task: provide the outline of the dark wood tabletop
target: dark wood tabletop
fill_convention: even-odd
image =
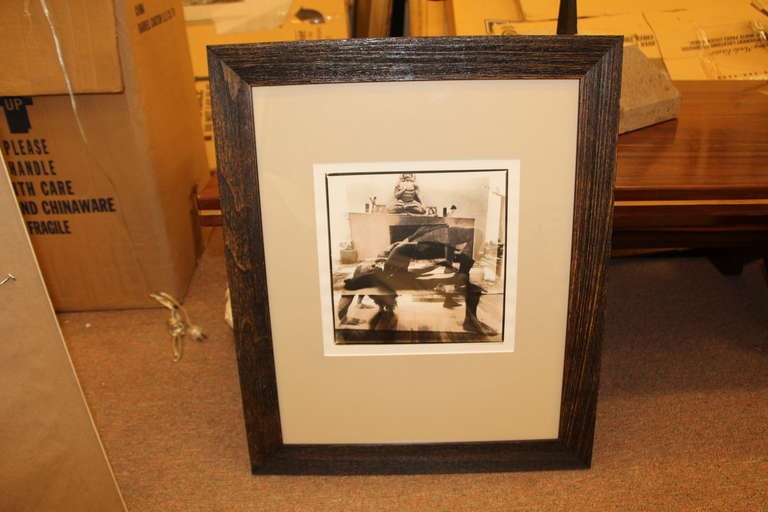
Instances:
[[[613,242],[616,249],[740,247],[768,248],[768,81],[691,81],[674,83],[682,94],[682,105],[678,118],[619,136],[616,174]],[[197,196],[203,225],[220,225],[217,179],[213,178]]]
[[[697,81],[674,83],[682,94],[682,106],[677,119],[621,135],[618,142],[613,248],[742,247],[764,247],[768,242],[768,83],[761,81]]]
[[[618,161],[615,194],[615,200],[659,200],[768,198],[768,83],[761,81],[690,81],[674,83],[682,95],[682,104],[678,119],[621,135],[618,142]]]

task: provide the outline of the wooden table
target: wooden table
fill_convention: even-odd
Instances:
[[[768,85],[763,81],[676,82],[684,100],[678,119],[619,136],[614,218],[614,249],[694,247],[699,248],[765,248],[768,243]]]
[[[619,136],[614,218],[613,250],[678,248],[747,249],[768,255],[768,83],[761,81],[704,81],[700,82],[675,82],[684,97],[678,119]],[[197,196],[203,225],[221,224],[216,178]]]

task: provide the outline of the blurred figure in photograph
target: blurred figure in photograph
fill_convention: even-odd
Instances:
[[[396,242],[386,249],[374,263],[358,265],[352,276],[344,281],[344,290],[353,291],[371,287],[366,293],[380,309],[371,321],[371,329],[393,328],[396,323],[397,296],[401,291],[412,290],[431,291],[444,296],[443,308],[452,308],[461,305],[455,299],[463,296],[465,303],[465,315],[462,327],[467,331],[488,335],[496,334],[495,330],[477,318],[477,309],[484,290],[469,280],[470,271],[475,262],[467,250],[469,239],[455,246],[447,244],[447,226],[442,224],[421,227],[412,235],[401,241]],[[348,318],[348,311],[355,294],[343,294],[338,305],[338,316],[342,325],[354,325],[360,322]],[[426,275],[440,267],[445,269],[444,273],[453,275],[438,278]],[[430,265],[412,267],[412,261],[434,260]],[[472,236],[472,230],[466,230],[466,236]],[[462,250],[457,249],[458,245],[462,246]]]

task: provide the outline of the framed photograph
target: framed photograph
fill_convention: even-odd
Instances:
[[[461,161],[440,161],[316,164],[313,168],[323,328],[325,355],[443,353],[513,350],[515,279],[519,173],[519,161]],[[387,199],[385,210],[377,211],[363,204]],[[435,207],[424,206],[427,199],[444,204],[441,216]],[[505,251],[506,241],[511,237],[511,251]]]
[[[598,382],[605,270],[609,254],[622,44],[621,37],[521,36],[288,42],[208,47],[218,168],[229,281],[246,429],[253,473],[277,474],[372,474],[474,472],[584,468],[591,464]]]

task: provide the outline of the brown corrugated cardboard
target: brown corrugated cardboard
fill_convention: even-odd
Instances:
[[[5,95],[23,95],[64,94],[70,91],[77,93],[108,92],[120,92],[123,86],[118,52],[114,0],[49,0],[42,2],[23,0],[3,0],[0,4],[0,31],[3,49],[0,53],[0,91]]]
[[[356,1],[354,31],[356,37],[389,37],[391,30],[393,0],[360,0]]]
[[[0,346],[0,386],[2,393],[0,404],[2,447],[3,455],[0,459],[0,509],[10,511],[37,511],[50,510],[122,512],[125,508],[78,383],[47,294],[9,182],[0,158],[0,215],[3,219],[3,229],[0,233],[0,283],[11,273],[15,277],[0,285],[0,302],[2,306],[2,342]]]
[[[212,19],[187,23],[190,52],[195,77],[208,77],[206,46],[211,45],[280,41],[329,39],[341,39],[349,37],[349,20],[347,6],[345,0],[294,0],[282,25],[278,29],[250,32],[218,31],[216,21]],[[321,15],[321,23],[303,14],[314,10]]]
[[[481,2],[474,0],[447,0],[447,6],[448,28],[451,35],[484,35],[493,34],[494,25],[518,21],[523,19],[518,0],[485,0]]]
[[[678,80],[723,80],[768,79],[768,46],[766,35],[768,31],[768,11],[758,8],[758,3],[747,4],[740,2],[734,4],[709,6],[704,5],[690,10],[670,12],[649,12],[644,15],[656,34],[667,67],[672,77]]]
[[[440,36],[448,35],[451,29],[448,25],[447,10],[447,0],[411,0],[408,4],[408,33],[411,37]]]
[[[694,3],[688,0],[676,0],[664,6],[664,10],[651,10],[663,6],[658,0],[648,2],[603,4],[597,1],[579,4],[580,14],[607,11],[626,10],[625,14],[579,18],[577,32],[581,35],[620,34],[625,36],[625,45],[637,46],[654,64],[665,68],[673,80],[724,80],[765,79],[768,75],[768,48],[765,43],[768,30],[768,11],[761,8],[759,3],[740,0],[726,6],[713,1]],[[494,24],[493,33],[499,35],[534,34],[551,35],[556,33],[556,20]],[[524,5],[543,6],[546,2],[529,2]]]
[[[663,66],[655,34],[649,25],[642,13],[635,13],[611,16],[604,16],[578,19],[578,35],[623,35],[625,46],[636,46],[650,59],[655,60],[658,65]],[[516,22],[497,24],[493,27],[493,34],[500,35],[556,35],[557,20],[525,22]]]
[[[119,0],[114,4],[124,90],[121,94],[92,94],[8,97],[1,99],[6,119],[0,119],[0,145],[55,308],[61,310],[108,309],[157,305],[146,294],[159,289],[183,297],[196,262],[198,230],[193,217],[194,184],[204,182],[207,171],[187,49],[179,0],[145,0],[140,4]]]
[[[206,6],[213,19],[192,21],[187,23],[189,46],[198,97],[200,116],[208,161],[211,168],[216,166],[210,105],[210,91],[208,83],[208,69],[206,47],[210,45],[266,42],[279,41],[331,39],[344,39],[350,37],[349,13],[346,0],[294,0],[282,24],[277,29],[248,32],[218,31],[215,18],[216,5]],[[242,25],[247,26],[247,20],[243,20]]]
[[[676,10],[692,8],[706,4],[714,5],[718,3],[724,4],[723,0],[588,0],[579,0],[577,4],[579,17],[607,16],[620,14],[637,13],[642,11],[661,10]],[[534,21],[557,19],[560,0],[519,0],[525,20]],[[726,3],[731,4],[735,2],[748,2],[752,0],[730,0]]]

